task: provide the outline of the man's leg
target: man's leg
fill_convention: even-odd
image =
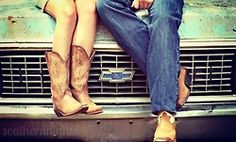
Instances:
[[[182,14],[183,0],[155,0],[153,4],[149,10],[149,15],[151,22],[150,26],[149,24],[150,41],[147,54],[147,75],[149,84],[152,107],[153,113],[158,115],[158,124],[154,136],[154,141],[167,141],[176,142],[176,126],[174,118],[172,113],[176,113],[176,102],[178,91],[178,83],[179,59],[179,40],[178,29],[181,22]]]
[[[150,14],[151,23],[149,27],[140,19],[136,16],[134,12],[130,9],[132,1],[118,0],[115,1],[111,0],[97,0],[97,9],[100,16],[102,20],[109,29],[115,38],[124,50],[133,57],[136,62],[141,69],[146,73],[146,69],[149,70],[148,76],[149,80],[151,97],[152,103],[152,111],[155,113],[161,110],[166,110],[171,112],[175,112],[176,108],[177,91],[178,91],[176,87],[177,83],[177,72],[179,67],[178,63],[179,53],[179,38],[177,30],[179,26],[182,14],[182,0],[178,0],[174,3],[173,7],[177,6],[176,8],[168,7],[168,3],[173,5],[173,1],[168,0],[163,4],[163,0],[156,0],[152,6],[149,10]],[[169,87],[165,85],[169,82],[168,81],[164,81],[162,86],[162,80],[168,79],[165,74],[171,75],[170,79],[174,80]],[[170,88],[166,96],[166,91],[162,91],[163,88]],[[170,54],[172,58],[168,59],[164,55]],[[173,20],[169,19],[172,13],[174,14]],[[173,61],[170,63],[161,61],[167,60]],[[146,62],[152,63],[146,68]],[[169,41],[171,37],[174,41],[175,42]],[[172,68],[165,67],[169,64]],[[162,67],[162,63],[166,63],[163,68]],[[157,70],[158,66],[160,66],[160,70]],[[161,78],[160,84],[159,82],[158,78]],[[166,21],[162,23],[162,19]],[[158,92],[157,88],[160,88],[159,92]],[[147,56],[147,49],[148,51],[148,59]],[[168,68],[167,72],[164,71]],[[149,40],[151,44],[149,46]],[[162,8],[160,7],[164,4]],[[172,12],[171,10],[176,10]],[[173,92],[169,91],[174,90]],[[172,32],[172,28],[174,29]],[[171,50],[164,50],[169,49]]]
[[[176,102],[178,91],[178,82],[177,77],[178,79],[179,63],[179,40],[178,29],[181,22],[183,2],[182,0],[155,0],[153,4],[149,10],[149,17],[151,22],[149,26],[149,34],[150,40],[148,49],[147,54],[147,76],[149,84],[151,100],[153,113],[156,114],[161,111],[167,111],[172,113],[176,112]]]
[[[125,51],[127,53],[132,57],[144,73],[146,73],[146,58],[147,50],[149,43],[149,35],[148,26],[140,19],[139,19],[131,9],[132,0],[97,0],[97,10],[102,20],[111,32],[113,36],[114,36],[118,43]]]

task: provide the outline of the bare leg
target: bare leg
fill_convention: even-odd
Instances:
[[[45,8],[46,12],[52,16],[56,19],[56,24],[53,42],[53,46],[52,50],[55,52],[46,52],[46,59],[50,76],[51,84],[51,90],[54,109],[56,113],[60,116],[64,116],[73,115],[73,114],[83,112],[88,110],[88,106],[80,103],[74,97],[73,99],[72,93],[69,88],[70,87],[69,83],[70,77],[70,61],[69,63],[70,58],[69,54],[70,54],[71,41],[73,33],[75,28],[75,24],[77,19],[76,10],[74,0],[49,0]]]
[[[89,56],[90,56],[91,53],[93,48],[95,36],[96,34],[96,25],[97,21],[96,6],[95,0],[75,0],[76,6],[77,11],[79,19],[76,27],[72,43],[73,45],[77,45],[83,47]]]
[[[87,82],[89,75],[91,60],[90,58],[93,47],[95,37],[96,29],[96,24],[97,18],[96,11],[95,0],[75,0],[77,12],[78,14],[78,21],[74,35],[72,43],[71,61],[72,63],[71,68],[72,66],[71,75],[71,88],[73,96],[78,101],[83,104],[87,104],[89,108],[86,112],[86,114],[96,114],[104,112],[101,106],[97,106],[92,100],[89,95],[88,89]]]
[[[55,34],[54,32],[53,46],[52,50],[55,52],[59,53],[60,56],[66,61],[70,53],[70,48],[72,40],[72,36],[74,31],[77,18],[75,5],[74,0],[49,0],[45,8],[46,12],[56,19]]]

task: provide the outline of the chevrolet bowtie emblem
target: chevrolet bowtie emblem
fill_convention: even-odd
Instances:
[[[103,70],[102,71],[102,72],[99,78],[100,81],[107,81],[111,83],[120,83],[128,81],[131,81],[134,75],[134,71],[129,71],[124,69],[118,68],[109,68],[111,69]]]

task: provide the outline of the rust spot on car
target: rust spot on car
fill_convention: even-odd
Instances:
[[[12,20],[13,18],[13,16],[8,16],[8,20]]]
[[[233,27],[233,32],[236,32],[236,26],[234,29]]]
[[[16,23],[16,19],[15,21],[13,16],[9,16],[7,17],[8,21],[10,21],[12,23]]]

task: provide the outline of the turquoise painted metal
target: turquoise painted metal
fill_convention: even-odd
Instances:
[[[179,30],[182,38],[193,39],[191,38],[210,39],[235,39],[236,37],[236,1],[234,0],[186,0],[185,3],[184,13],[183,20],[180,30]]]
[[[234,0],[186,0],[185,3],[183,19],[181,26],[179,30],[180,34],[182,40],[187,39],[201,39],[205,40],[210,39],[236,39],[236,1]],[[0,0],[0,42],[52,42],[53,33],[54,31],[55,23],[54,19],[46,14],[41,12],[34,4],[34,0]],[[114,40],[107,29],[99,22],[96,41],[109,41]],[[140,17],[147,19],[147,15],[145,14]]]

